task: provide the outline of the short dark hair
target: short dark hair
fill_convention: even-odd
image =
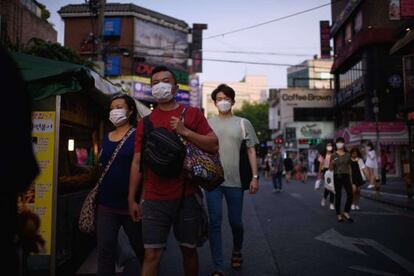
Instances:
[[[151,72],[151,79],[152,81],[152,77],[157,73],[162,72],[170,72],[174,80],[174,83],[177,84],[177,80],[175,75],[173,71],[166,66],[162,65],[160,65],[155,67],[154,67]]]
[[[336,139],[336,143],[343,142],[341,143],[345,143],[345,139],[342,137],[337,137]]]
[[[229,86],[225,84],[221,84],[215,89],[214,89],[211,95],[211,97],[214,102],[216,101],[216,97],[219,92],[220,92],[224,93],[227,97],[231,98],[231,99],[234,103],[235,99],[235,93],[234,89]]]
[[[356,152],[357,155],[360,159],[362,157],[361,153],[358,147],[353,147],[350,151],[351,156],[353,152]]]
[[[132,111],[132,113],[129,118],[129,124],[132,126],[136,127],[138,119],[138,112],[136,104],[134,99],[130,96],[126,94],[117,94],[111,98],[109,105],[110,106],[113,101],[117,99],[124,99],[128,107],[128,109]]]

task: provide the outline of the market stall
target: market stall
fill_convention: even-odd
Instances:
[[[89,69],[80,65],[46,59],[17,53],[13,55],[22,73],[23,77],[27,82],[34,101],[33,110],[33,144],[36,156],[41,169],[41,173],[34,182],[26,195],[20,198],[20,208],[28,208],[37,214],[41,220],[40,233],[46,243],[40,254],[30,256],[28,260],[29,269],[51,275],[70,275],[83,260],[94,246],[94,238],[80,233],[77,227],[77,222],[81,206],[85,197],[96,180],[95,170],[103,134],[111,126],[106,123],[106,117],[110,96],[117,93],[122,93],[121,89]],[[141,112],[144,116],[149,110],[137,103]]]

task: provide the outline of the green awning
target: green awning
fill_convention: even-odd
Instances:
[[[13,53],[12,55],[21,71],[24,80],[28,82],[28,86],[34,100],[40,100],[51,96],[80,91],[86,86],[93,85],[93,79],[89,73],[89,69],[81,65],[65,62],[57,61],[40,57],[19,53]]]

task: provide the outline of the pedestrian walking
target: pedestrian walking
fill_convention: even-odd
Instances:
[[[269,151],[266,155],[265,159],[264,160],[265,165],[264,166],[264,174],[266,179],[269,179],[270,177],[271,161],[271,154]]]
[[[284,164],[285,172],[286,184],[287,182],[288,184],[292,177],[292,173],[294,169],[294,166],[292,158],[290,153],[287,153],[285,160],[284,158]]]
[[[368,179],[369,183],[368,188],[371,189],[375,187],[376,182],[376,178],[378,166],[378,161],[376,153],[373,144],[369,142],[366,147],[366,157],[365,166],[367,167],[368,173]]]
[[[319,164],[320,164],[319,168],[318,179],[322,181],[324,179],[324,175],[326,171],[330,168],[330,163],[332,158],[333,150],[333,144],[329,141],[326,145],[325,150],[319,156]],[[325,188],[323,194],[321,201],[321,206],[324,207],[329,195],[329,204],[330,202],[329,209],[331,210],[335,210],[334,202],[335,196],[335,194],[331,191]]]
[[[248,149],[249,162],[251,166],[252,178],[249,189],[250,193],[254,194],[259,190],[258,181],[255,145],[259,142],[252,124],[246,119],[233,115],[232,108],[235,102],[235,91],[230,87],[224,84],[220,84],[212,93],[211,97],[218,109],[219,115],[210,119],[209,122],[219,140],[219,151],[222,164],[224,171],[224,182],[214,190],[206,193],[207,204],[210,221],[209,226],[209,238],[211,253],[214,265],[214,269],[213,276],[218,276],[223,275],[224,263],[222,244],[222,236],[223,198],[227,201],[228,217],[233,236],[233,245],[231,259],[231,264],[232,268],[240,268],[243,262],[242,253],[243,238],[244,232],[242,217],[244,190],[243,192],[239,170],[239,155],[241,143],[245,138]],[[246,136],[243,137],[242,127],[244,127]]]
[[[282,192],[282,179],[284,166],[283,162],[283,158],[279,147],[276,147],[273,152],[272,157],[271,168],[272,178],[273,188],[272,192]]]
[[[308,164],[307,160],[302,154],[299,160],[301,173],[301,179],[302,183],[307,183],[308,175]]]
[[[380,163],[381,161],[381,183],[382,185],[386,185],[387,179],[387,174],[389,163],[388,157],[386,152],[383,148],[381,151]]]
[[[197,250],[198,234],[202,217],[202,211],[195,194],[201,192],[197,185],[186,180],[183,169],[181,156],[185,156],[185,147],[181,144],[178,135],[206,152],[215,153],[218,149],[218,140],[201,111],[196,108],[186,108],[176,102],[175,97],[179,88],[175,75],[170,69],[164,66],[156,66],[151,73],[152,96],[158,101],[158,106],[153,112],[138,123],[135,145],[135,151],[131,167],[128,199],[130,215],[134,221],[138,221],[142,215],[142,234],[145,252],[141,275],[158,275],[158,270],[171,228],[173,228],[175,237],[180,247],[183,258],[184,274],[188,276],[198,275],[198,255]],[[143,192],[143,200],[138,204],[135,200],[136,191],[142,186]],[[162,147],[161,152],[154,145]],[[166,161],[169,166],[164,166]]]
[[[138,260],[142,263],[144,251],[141,234],[142,230],[140,221],[135,222],[129,217],[128,208],[128,196],[129,174],[134,151],[135,136],[138,113],[134,100],[128,95],[122,94],[111,99],[109,110],[109,120],[114,125],[115,129],[104,135],[102,143],[102,150],[99,158],[100,166],[104,169],[112,158],[112,163],[104,177],[99,188],[97,200],[97,230],[98,268],[97,275],[115,275],[115,266],[117,259],[118,234],[122,225],[126,234]],[[127,137],[124,143],[116,155],[114,157],[114,152],[118,145],[124,137]],[[136,274],[140,273],[138,264],[134,269]]]
[[[352,173],[351,173],[353,196],[353,202],[351,206],[351,210],[360,210],[360,206],[359,206],[361,186],[363,186],[365,182],[366,178],[365,176],[366,174],[366,170],[367,170],[361,156],[360,150],[356,147],[353,147],[350,152],[351,156],[351,165]]]
[[[336,140],[336,152],[332,156],[331,165],[330,165],[334,172],[335,201],[335,208],[337,215],[338,222],[342,222],[345,221],[350,222],[354,222],[350,215],[350,211],[352,203],[352,197],[351,162],[351,158],[350,154],[346,150],[345,145],[345,141],[343,137],[338,137]],[[344,188],[346,192],[346,201],[344,211],[345,212],[341,213],[341,202],[342,188]]]

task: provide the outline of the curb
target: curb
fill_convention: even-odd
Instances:
[[[361,191],[361,197],[363,197],[370,200],[379,202],[385,204],[391,205],[395,207],[406,209],[413,211],[414,211],[414,201],[411,197],[411,199],[407,198],[402,202],[401,202],[397,200],[383,198],[380,196],[378,197],[372,194],[369,194],[363,191]]]

